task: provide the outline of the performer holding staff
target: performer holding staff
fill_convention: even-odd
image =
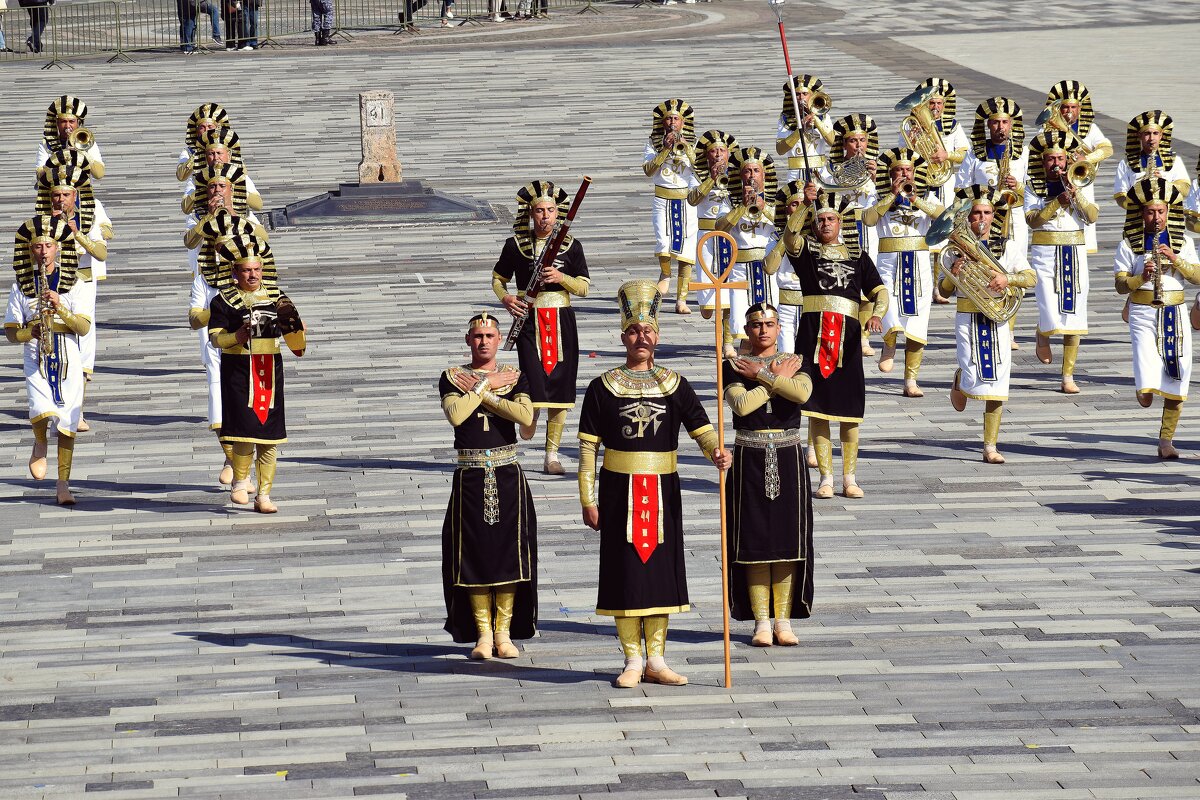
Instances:
[[[531,419],[519,427],[522,439],[531,439],[535,434],[539,411],[548,410],[543,471],[548,474],[565,474],[558,453],[569,409],[575,405],[579,354],[578,333],[570,296],[586,297],[591,285],[582,243],[567,235],[546,264],[546,252],[560,219],[569,222],[568,193],[548,181],[536,180],[522,187],[517,194],[518,208],[512,236],[507,239],[492,274],[492,290],[514,319],[522,319],[532,312],[535,319],[524,321],[515,344],[533,408]],[[508,282],[514,278],[521,289],[514,295],[508,291]],[[587,180],[576,198],[580,198],[588,185]]]
[[[659,340],[658,309],[662,299],[653,281],[637,280],[624,283],[616,294],[621,317],[621,340],[626,350],[626,365],[606,372],[589,384],[581,413],[579,487],[584,524],[600,533],[600,547],[597,615],[614,617],[626,664],[615,685],[631,689],[643,681],[672,685],[685,685],[688,679],[670,669],[664,659],[668,614],[688,611],[680,479],[676,467],[679,430],[682,426],[720,470],[729,468],[731,455],[718,447],[717,435],[688,381],[679,374],[654,363],[654,352]],[[603,463],[597,471],[597,456],[601,445],[604,449]],[[642,639],[649,657],[643,672]]]
[[[459,456],[442,532],[442,576],[447,615],[445,627],[455,642],[475,642],[470,659],[515,658],[520,654],[512,639],[529,639],[535,634],[538,614],[537,583],[536,516],[531,493],[517,458],[516,425],[529,425],[534,416],[525,372],[497,363],[496,357],[503,340],[497,318],[485,312],[471,317],[465,338],[471,353],[471,363],[446,369],[439,380],[442,409],[454,430],[454,444]]]
[[[827,118],[833,101],[824,90],[823,82],[814,75],[790,76],[783,88],[783,105],[778,124],[776,147],[777,155],[786,156],[785,181],[814,182],[817,171],[824,166],[835,139],[834,130]],[[802,125],[797,124],[797,105],[802,119]]]
[[[1184,318],[1186,302],[1185,283],[1200,284],[1200,265],[1194,243],[1184,235],[1183,193],[1174,184],[1162,177],[1148,177],[1133,185],[1128,191],[1124,236],[1118,247],[1114,265],[1117,293],[1130,295],[1129,325],[1133,356],[1136,399],[1142,407],[1150,407],[1155,393],[1163,396],[1163,409],[1158,441],[1158,456],[1166,460],[1180,457],[1173,442],[1183,403],[1187,397],[1192,363],[1191,332]]]
[[[693,165],[695,157],[694,111],[688,103],[680,99],[669,99],[655,107],[652,113],[652,129],[644,151],[643,170],[654,186],[652,221],[660,270],[659,289],[662,294],[666,293],[671,275],[671,261],[675,260],[678,266],[676,313],[686,313],[686,303],[696,250],[697,219],[695,206],[687,202],[690,187],[696,183]]]
[[[688,192],[688,203],[696,207],[699,234],[716,229],[716,221],[731,210],[732,204],[729,189],[729,176],[728,171],[730,154],[739,148],[736,138],[716,129],[705,132],[697,142],[694,176],[695,185]],[[731,255],[728,242],[720,237],[714,237],[704,244],[708,264],[726,263]],[[698,301],[703,319],[711,319],[715,306],[713,289],[703,289],[698,292]],[[728,318],[730,297],[722,297],[723,317],[722,323],[727,342],[733,340]]]
[[[1084,229],[1098,217],[1098,208],[1082,194],[1080,186],[1091,178],[1078,175],[1071,165],[1081,162],[1073,156],[1075,138],[1062,131],[1048,130],[1038,135],[1030,144],[1029,173],[1025,191],[1025,214],[1031,230],[1031,262],[1037,277],[1036,295],[1039,317],[1035,352],[1041,363],[1052,363],[1050,336],[1063,335],[1061,391],[1068,394],[1080,393],[1073,376],[1081,337],[1087,333],[1088,258]]]
[[[82,413],[84,378],[79,340],[89,329],[94,308],[94,282],[78,280],[75,235],[63,218],[37,216],[24,222],[17,231],[13,258],[16,280],[10,292],[4,326],[8,341],[22,346],[26,389],[35,442],[28,463],[31,476],[40,481],[47,475],[48,431],[50,420],[54,418],[57,430],[57,470],[56,501],[61,505],[76,504],[69,487],[75,436]]]
[[[756,622],[751,643],[760,647],[798,644],[790,619],[810,617],[812,607],[813,573],[812,507],[808,473],[802,453],[805,438],[802,432],[800,407],[812,391],[811,379],[801,372],[802,358],[777,350],[780,328],[777,310],[769,304],[755,304],[744,315],[750,352],[724,364],[724,398],[734,412],[736,443],[726,488],[727,547],[730,561],[736,566],[729,574],[732,618]]]
[[[1003,403],[1007,400],[1012,365],[1009,320],[1016,315],[1025,289],[1032,288],[1036,278],[1022,251],[1006,235],[1008,214],[1023,214],[1023,209],[1007,205],[1011,194],[998,185],[978,184],[961,188],[956,193],[959,202],[940,217],[935,226],[943,226],[949,242],[940,254],[941,288],[945,296],[958,292],[955,334],[958,365],[950,395],[951,407],[960,412],[965,409],[968,398],[984,401],[983,461],[993,464],[1005,463],[997,448]]]
[[[730,281],[747,281],[748,289],[731,291],[730,306],[730,320],[744,319],[748,306],[763,302],[772,302],[776,295],[774,278],[765,267],[764,260],[774,238],[774,210],[768,205],[778,191],[773,160],[759,148],[739,148],[730,155],[730,202],[739,201],[730,211],[716,222],[716,229],[730,233],[736,242],[737,251]],[[736,342],[745,342],[745,332],[739,331],[733,335]],[[726,347],[726,357],[737,356],[733,344]]]
[[[892,372],[899,334],[904,334],[905,346],[904,396],[917,398],[925,396],[917,382],[925,346],[928,340],[928,327],[934,284],[929,251],[925,236],[930,224],[943,210],[942,205],[927,197],[926,160],[913,150],[901,148],[887,151],[880,158],[880,170],[876,178],[877,202],[862,213],[864,225],[875,226],[879,249],[878,272],[893,297],[883,318],[884,345],[880,355],[879,370],[885,373]]]

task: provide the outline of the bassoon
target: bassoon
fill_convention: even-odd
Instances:
[[[537,296],[542,286],[542,272],[548,266],[553,264],[569,232],[570,227],[585,194],[591,183],[591,178],[585,175],[580,186],[565,217],[557,222],[545,247],[535,260],[532,269],[532,273],[525,289],[524,299],[528,305],[525,315],[515,318],[502,349],[508,351],[514,348],[533,307],[533,301]]]

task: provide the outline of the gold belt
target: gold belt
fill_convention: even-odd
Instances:
[[[957,300],[956,311],[960,313],[971,313],[971,314],[980,312],[979,308],[975,302],[968,298],[959,297]]]
[[[808,156],[808,163],[810,168],[814,170],[826,164],[826,157],[823,155],[819,155],[810,153]],[[788,163],[787,165],[789,169],[803,169],[805,166],[804,157],[788,157]]]
[[[860,303],[843,297],[830,295],[817,295],[815,296],[804,296],[803,301],[803,313],[809,313],[832,312],[857,318],[860,308]]]
[[[457,464],[459,468],[494,468],[517,463],[517,445],[513,444],[487,449],[458,449],[458,459]]]
[[[659,452],[650,451],[644,452],[635,452],[623,451],[605,448],[602,467],[612,472],[624,474],[669,474],[677,472],[677,451]]]
[[[1134,304],[1148,306],[1152,305],[1153,295],[1153,289],[1141,288],[1132,293],[1130,297],[1130,302]],[[1179,305],[1186,302],[1186,294],[1184,290],[1164,290],[1163,295],[1164,305],[1169,306]]]
[[[804,298],[802,291],[793,289],[779,289],[778,294],[778,301],[780,305],[784,305],[799,306],[803,304]]]
[[[1036,230],[1031,233],[1031,244],[1035,246],[1040,245],[1054,246],[1081,245],[1085,243],[1084,230],[1066,231],[1056,231]]]
[[[558,290],[560,291],[540,291],[533,300],[533,304],[535,308],[559,308],[571,306],[569,292]],[[519,291],[518,297],[525,298],[525,291]]]
[[[748,263],[754,261],[760,261],[764,259],[766,252],[765,248],[749,248],[745,249],[739,249],[737,254],[736,263]]]
[[[878,252],[883,253],[891,253],[905,251],[925,251],[929,249],[924,236],[906,236],[904,237],[880,237],[878,244]]]
[[[710,231],[716,229],[717,218],[705,218],[703,217],[698,219],[698,228],[701,230]]]
[[[788,447],[805,444],[807,439],[802,429],[793,429],[764,431],[748,430],[735,430],[735,445],[739,447],[746,447],[760,449]]]
[[[655,185],[655,196],[659,198],[670,199],[686,199],[689,191],[685,188],[676,188],[666,187]]]

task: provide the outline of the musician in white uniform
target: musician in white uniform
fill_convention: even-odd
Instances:
[[[652,130],[644,150],[643,170],[654,186],[652,222],[656,243],[656,255],[660,265],[659,292],[664,295],[669,287],[672,259],[676,262],[678,271],[676,305],[676,313],[686,313],[686,303],[696,251],[697,215],[695,206],[687,202],[689,189],[695,182],[693,167],[695,156],[694,110],[682,99],[671,99],[657,105],[652,112]]]
[[[716,222],[716,228],[732,235],[737,245],[736,259],[730,274],[730,281],[747,281],[747,289],[731,291],[730,320],[742,320],[750,306],[759,303],[773,303],[777,293],[774,276],[767,272],[764,261],[775,236],[773,201],[778,188],[773,159],[759,148],[743,147],[730,154],[729,181],[730,204],[737,203],[727,214]],[[734,332],[734,341],[740,346],[748,343],[744,328]],[[724,349],[728,358],[736,357],[738,348],[728,344]]]
[[[898,147],[881,154],[876,183],[878,202],[863,212],[863,224],[875,227],[878,244],[877,269],[892,298],[883,319],[884,345],[880,354],[879,369],[886,374],[893,369],[898,337],[902,333],[905,341],[905,373],[903,394],[907,397],[924,397],[917,381],[926,343],[934,283],[929,250],[925,238],[932,220],[943,211],[942,205],[929,198],[925,160],[913,150]]]
[[[84,376],[78,338],[88,331],[94,310],[94,283],[77,279],[77,256],[74,246],[74,234],[64,220],[40,215],[24,222],[17,231],[13,260],[17,280],[11,288],[5,320],[5,334],[9,342],[22,345],[29,414],[35,438],[29,462],[30,476],[39,481],[47,475],[48,429],[53,417],[57,431],[57,472],[56,499],[60,505],[75,505],[69,486],[75,436],[82,411]],[[49,334],[43,336],[41,308],[46,309],[50,324]]]
[[[81,99],[68,95],[62,95],[49,105],[44,122],[43,135],[36,157],[35,172],[43,167],[54,153],[64,150],[76,149],[71,140],[77,130],[84,127],[88,111],[87,105]],[[93,139],[90,145],[79,150],[87,156],[92,180],[97,181],[105,176],[105,166],[99,144]]]
[[[184,185],[181,207],[184,213],[190,213],[194,199],[195,182],[192,175],[206,167],[213,167],[222,164],[236,164],[242,168],[244,175],[246,195],[246,205],[251,211],[262,210],[263,200],[247,170],[242,156],[240,140],[236,132],[227,127],[222,127],[199,134],[198,145],[192,160],[192,169]]]
[[[1113,146],[1094,122],[1094,112],[1089,90],[1082,83],[1072,80],[1063,80],[1052,86],[1047,95],[1046,107],[1049,112],[1057,104],[1057,113],[1052,113],[1039,133],[1052,129],[1070,132],[1081,141],[1069,143],[1072,162],[1085,161],[1095,168],[1113,154]],[[1098,252],[1095,219],[1083,226],[1087,254]],[[1094,182],[1080,188],[1079,192],[1085,202],[1095,206]]]
[[[716,221],[731,210],[729,190],[728,164],[730,153],[740,147],[735,137],[722,131],[713,129],[702,134],[697,143],[693,180],[695,184],[688,191],[688,203],[696,208],[699,236],[716,229]],[[704,261],[715,274],[720,274],[732,253],[727,241],[718,236],[706,241]],[[711,319],[715,308],[715,290],[703,289],[698,292],[697,298],[703,318]],[[722,298],[722,325],[725,341],[732,341],[732,332],[729,325],[730,291],[724,290]],[[680,311],[688,312],[685,304]]]
[[[834,140],[834,132],[828,118],[828,111],[831,101],[821,80],[813,75],[792,76],[792,83],[803,120],[803,134],[797,124],[791,89],[786,81],[783,87],[783,102],[781,114],[777,124],[776,154],[786,157],[786,167],[783,171],[784,182],[800,181],[804,183],[813,182],[817,170],[824,166]],[[805,172],[806,164],[812,174]]]
[[[997,450],[1003,403],[1008,399],[1012,361],[1009,326],[996,318],[995,308],[982,309],[972,298],[959,292],[955,325],[957,368],[950,396],[951,407],[960,412],[965,409],[968,398],[984,402],[983,461],[999,465],[1006,460]],[[975,285],[975,290],[993,297],[1001,296],[1009,288],[1022,290],[1034,287],[1035,275],[1024,254],[1006,234],[1007,222],[1004,217],[1011,213],[1023,213],[1020,207],[1010,208],[1005,201],[1012,195],[998,186],[980,184],[958,188],[955,196],[970,203],[965,221],[971,235],[977,238],[981,256],[984,252],[994,259],[994,264],[980,258],[985,267],[999,266],[1003,272],[994,272],[986,287]],[[944,252],[940,263],[948,267],[956,279],[962,280],[963,264],[961,260],[950,261]],[[942,268],[941,273],[941,290],[947,297],[957,291],[957,285]]]
[[[195,166],[195,155],[203,150],[202,135],[210,131],[230,126],[228,112],[218,103],[205,103],[195,109],[189,117],[185,134],[185,146],[178,156],[176,176],[181,183],[187,181]]]
[[[1185,198],[1191,189],[1192,182],[1182,158],[1172,150],[1173,126],[1172,118],[1160,110],[1145,111],[1128,122],[1124,158],[1118,161],[1114,186],[1114,199],[1121,208],[1130,209],[1127,193],[1134,184],[1147,177],[1159,177],[1174,185]]]
[[[1128,188],[1124,236],[1118,247],[1114,264],[1117,293],[1130,295],[1129,326],[1133,357],[1136,398],[1142,407],[1150,407],[1155,394],[1163,396],[1163,409],[1158,440],[1159,458],[1172,459],[1180,457],[1172,441],[1187,396],[1192,364],[1191,332],[1186,319],[1186,284],[1200,284],[1200,264],[1194,243],[1184,235],[1183,195],[1177,186],[1162,177],[1148,177]]]

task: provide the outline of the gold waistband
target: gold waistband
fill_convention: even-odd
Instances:
[[[823,155],[808,153],[808,160],[809,167],[814,170],[825,165],[827,158]],[[803,157],[789,157],[787,165],[789,169],[804,169],[805,165]]]
[[[717,218],[706,218],[702,217],[698,219],[698,228],[701,230],[710,231],[716,229]]]
[[[602,467],[612,472],[627,474],[670,474],[677,471],[677,451],[661,452],[635,452],[623,451],[605,448]]]
[[[859,302],[838,296],[826,295],[817,295],[803,297],[803,313],[810,313],[831,312],[857,318],[860,308]]]
[[[766,254],[765,248],[749,248],[745,249],[739,249],[736,258],[736,263],[748,263],[754,261],[760,261],[764,259]]]
[[[968,298],[958,297],[956,305],[956,311],[960,313],[978,313],[980,310],[976,303]]]
[[[686,199],[689,191],[685,188],[676,188],[666,187],[655,185],[655,196],[659,198],[668,199]]]
[[[904,237],[880,237],[878,245],[878,252],[883,253],[891,253],[905,251],[925,251],[929,249],[924,236],[906,236]]]
[[[459,449],[457,462],[458,468],[494,468],[517,463],[517,446],[513,444],[487,449]]]
[[[1040,245],[1052,246],[1081,245],[1085,243],[1084,230],[1066,231],[1056,231],[1036,230],[1031,233],[1031,244],[1035,246]]]
[[[249,347],[242,345],[237,345],[233,347],[223,349],[221,353],[233,355],[272,355],[279,354],[281,350],[277,339],[258,337],[260,338],[252,338],[248,343]]]
[[[778,303],[782,305],[801,306],[804,300],[804,296],[802,291],[793,289],[779,289],[778,294]]]
[[[571,306],[569,293],[565,291],[540,291],[534,299],[533,304],[535,308],[556,308],[567,307]],[[518,293],[518,297],[525,298],[525,293],[523,290]]]
[[[757,449],[780,448],[801,445],[807,442],[807,437],[802,430],[798,429],[764,431],[740,430],[735,430],[735,445],[739,447],[745,447]]]
[[[1141,288],[1131,294],[1130,298],[1130,302],[1137,305],[1143,305],[1148,306],[1152,305],[1153,297],[1153,292],[1152,288]],[[1164,305],[1169,306],[1179,305],[1186,302],[1186,294],[1184,290],[1164,290],[1163,295]]]

